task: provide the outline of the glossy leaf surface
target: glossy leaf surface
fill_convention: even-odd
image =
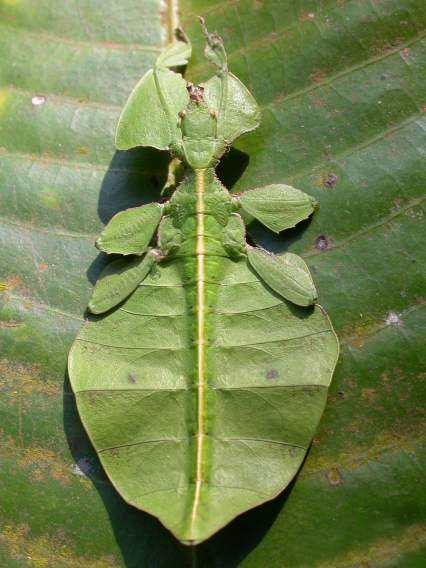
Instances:
[[[422,470],[426,467],[422,408],[426,399],[422,372],[424,316],[422,267],[425,263],[422,230],[425,137],[421,110],[424,99],[424,2],[307,2],[209,2],[194,0],[179,3],[183,25],[194,40],[196,63],[188,69],[193,81],[208,78],[196,16],[205,11],[209,28],[219,30],[231,52],[230,69],[248,85],[262,107],[262,129],[239,143],[220,172],[229,188],[245,165],[244,152],[251,157],[244,175],[232,188],[233,192],[285,180],[319,199],[322,208],[298,241],[281,238],[262,242],[277,251],[289,249],[304,254],[345,347],[319,434],[290,495],[245,515],[198,550],[198,565],[209,567],[343,568],[355,563],[385,567],[422,568],[426,560],[423,525],[426,520]],[[158,2],[128,0],[73,3],[19,1],[2,3],[1,65],[2,109],[0,124],[2,277],[1,346],[2,405],[1,565],[8,567],[63,566],[123,567],[192,565],[186,553],[152,517],[125,505],[103,475],[76,415],[68,388],[62,391],[64,362],[90,295],[85,273],[96,256],[93,241],[114,213],[157,198],[154,175],[168,172],[163,161],[153,154],[113,155],[112,139],[120,111],[135,82],[152,64],[165,38]],[[32,108],[31,97],[47,95],[46,103]],[[88,272],[92,282],[99,272],[99,261]],[[261,240],[259,227],[249,229]]]

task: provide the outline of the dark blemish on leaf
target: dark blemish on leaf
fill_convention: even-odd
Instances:
[[[135,384],[136,382],[136,376],[133,374],[129,374],[128,377],[128,382],[131,384]]]
[[[324,182],[324,184],[325,186],[330,188],[334,187],[337,182],[338,178],[334,173],[332,173],[328,175]]]
[[[326,477],[328,482],[331,486],[336,487],[343,485],[344,481],[343,477],[341,473],[338,468],[332,468],[326,473]]]
[[[95,406],[97,404],[98,400],[98,395],[95,393],[89,393],[88,396],[89,403],[91,406]]]
[[[266,379],[270,380],[271,379],[275,379],[277,378],[279,374],[277,370],[273,369],[269,369],[271,370],[266,371]]]
[[[298,456],[298,452],[297,448],[293,447],[290,447],[289,450],[289,456],[293,458]]]
[[[321,235],[317,237],[315,241],[315,248],[317,248],[319,250],[327,250],[329,247],[329,241],[326,235]]]
[[[345,395],[344,391],[340,390],[338,392],[338,397],[341,399],[345,399]]]
[[[47,100],[45,96],[39,95],[34,95],[33,97],[32,95],[31,102],[33,107],[37,107],[42,105],[45,104],[46,100]]]

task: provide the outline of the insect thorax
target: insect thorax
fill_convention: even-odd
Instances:
[[[191,100],[187,106],[180,114],[181,121],[180,126],[182,133],[182,142],[184,158],[187,163],[194,169],[207,168],[217,163],[224,152],[226,147],[225,143],[217,138],[217,118],[215,112],[211,110],[200,95],[196,100]]]

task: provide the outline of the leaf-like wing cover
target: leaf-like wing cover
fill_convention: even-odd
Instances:
[[[101,274],[99,279],[96,284],[90,301],[88,307],[93,314],[98,314],[106,312],[116,306],[132,293],[138,285],[150,271],[155,261],[151,253],[135,259],[121,258],[108,264]]]
[[[216,283],[210,281],[207,294],[217,294],[216,306],[209,316],[213,336],[207,351],[206,418],[209,424],[209,434],[206,438],[204,472],[197,517],[191,521],[195,472],[197,405],[194,389],[194,348],[191,331],[195,316],[188,308],[187,288],[182,281],[182,267],[179,261],[162,261],[156,275],[150,274],[121,307],[102,320],[88,322],[83,328],[70,353],[69,371],[80,414],[103,465],[114,485],[127,502],[154,515],[182,541],[199,541],[207,538],[239,514],[276,496],[291,480],[301,465],[322,412],[338,353],[338,344],[329,320],[320,307],[298,308],[282,300],[265,286],[243,258],[237,262],[225,258],[223,277]]]
[[[259,127],[261,115],[259,106],[253,96],[240,80],[228,70],[227,57],[221,37],[216,32],[210,33],[205,25],[204,18],[200,18],[206,41],[205,54],[206,59],[213,63],[217,70],[217,74],[207,81],[204,86],[204,96],[209,106],[217,114],[217,136],[229,145],[240,136]]]
[[[227,71],[224,77],[214,76],[205,83],[205,87],[204,96],[210,108],[216,112],[217,116],[217,135],[219,139],[223,139],[229,145],[240,136],[255,129],[259,126],[261,117],[260,110],[253,96],[240,80],[231,73]]]
[[[300,306],[308,306],[313,304],[317,298],[317,292],[309,270],[306,264],[300,256],[292,253],[285,253],[281,255],[273,255],[260,248],[250,248],[248,251],[248,259],[251,265],[263,280],[276,292],[286,299]]]
[[[138,146],[150,146],[162,150],[169,149],[171,145],[180,143],[182,136],[179,127],[179,112],[189,103],[189,97],[186,87],[186,82],[181,75],[170,70],[169,67],[184,65],[191,53],[191,45],[185,42],[179,41],[170,45],[158,58],[155,67],[147,72],[133,90],[121,114],[117,128],[116,139],[116,148],[124,150]]]
[[[107,225],[101,235],[96,242],[97,248],[107,253],[113,253],[126,255],[133,254],[139,255],[145,252],[152,237],[160,221],[162,213],[162,209],[160,205],[156,203],[152,203],[141,207],[131,208],[116,214]]]
[[[137,85],[131,94],[120,117],[117,129],[116,142],[116,147],[121,150],[125,150],[138,146],[150,146],[162,150],[168,149],[172,143],[178,143],[181,139],[181,133],[178,127],[178,112],[188,104],[189,98],[183,78],[179,75],[167,69],[161,68],[157,70],[149,70]]]
[[[297,189],[287,185],[281,184],[274,184],[244,192],[240,198],[241,205],[245,211],[261,222],[270,229],[275,232],[279,232],[292,227],[312,214],[317,204],[316,200],[307,194]]]

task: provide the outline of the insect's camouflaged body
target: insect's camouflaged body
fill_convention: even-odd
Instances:
[[[166,204],[151,204],[119,213],[111,221],[96,243],[102,251],[123,255],[107,267],[96,286],[88,308],[95,314],[107,314],[85,324],[70,353],[69,371],[80,414],[110,480],[127,502],[158,517],[182,542],[191,543],[203,541],[243,511],[274,497],[289,483],[302,462],[322,412],[338,352],[338,344],[327,315],[316,303],[316,290],[303,259],[290,253],[276,257],[247,243],[241,209],[278,233],[312,214],[316,202],[305,193],[280,183],[245,192],[239,199],[232,197],[216,176],[214,167],[234,139],[259,125],[259,110],[251,94],[228,70],[221,38],[205,30],[207,41],[206,56],[217,66],[217,74],[202,86],[193,86],[168,68],[185,63],[191,48],[178,40],[162,56],[134,90],[122,114],[117,133],[117,145],[121,150],[140,145],[168,149],[186,165],[185,177]],[[157,247],[148,247],[157,227]]]

